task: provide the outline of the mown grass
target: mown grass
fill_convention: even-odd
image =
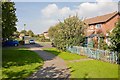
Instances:
[[[118,78],[118,65],[116,64],[111,64],[109,63],[96,60],[91,60],[89,61],[82,61],[73,63],[69,63],[68,66],[71,67],[72,72],[71,73],[72,77],[71,75],[71,78]]]
[[[51,53],[55,55],[60,57],[61,58],[65,60],[75,60],[84,58],[88,58],[86,56],[76,55],[78,54],[73,54],[69,52],[59,51],[58,49],[54,48],[48,48],[43,50]]]
[[[95,60],[82,61],[82,60],[78,62],[73,62],[75,61],[71,62],[68,61],[73,60],[74,60],[86,58],[88,57],[77,55],[78,54],[74,54],[67,52],[60,51],[55,48],[50,48],[48,49],[44,49],[45,51],[53,53],[54,55],[58,56],[68,62],[67,63],[67,64],[70,69],[71,73],[71,78],[76,78],[80,79],[79,78],[83,79],[88,78],[118,78],[118,66],[117,64],[113,64],[106,62]]]
[[[12,48],[8,49],[3,49],[2,52],[2,78],[25,78],[27,77],[34,72],[39,68],[42,66],[43,62],[43,61],[35,52],[27,50],[23,48],[19,49],[15,48]]]

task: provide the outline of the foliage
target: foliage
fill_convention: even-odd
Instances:
[[[25,30],[21,30],[21,32],[19,33],[23,34],[28,35],[27,31]]]
[[[74,62],[68,63],[69,68],[70,66],[71,68],[71,78],[114,78],[118,78],[118,74],[119,76],[118,71],[118,65],[109,63],[96,60],[92,60],[88,61],[84,61],[76,62],[72,63]],[[91,80],[93,79],[89,79]]]
[[[57,48],[62,50],[66,50],[67,45],[68,46],[74,46],[72,45],[77,46],[81,45],[81,43],[83,43],[85,37],[84,34],[84,30],[86,27],[86,25],[77,17],[79,16],[71,16],[73,17],[69,16],[69,18],[67,18],[63,21],[65,22],[60,22],[56,25],[52,27],[48,30],[49,36],[52,41]]]
[[[50,39],[46,39],[44,35],[38,36],[40,35],[36,35],[35,37],[34,35],[35,40],[41,42],[50,42]]]
[[[94,47],[94,43],[93,39],[88,43],[88,47],[93,48]]]
[[[54,48],[48,48],[43,50],[51,53],[55,55],[60,57],[61,58],[65,60],[75,60],[79,59],[88,58],[86,56],[76,55],[78,54],[73,54],[69,52],[59,51],[58,49]]]
[[[108,49],[108,46],[106,42],[105,42],[103,37],[100,37],[100,40],[98,44],[99,45],[99,49],[105,50]]]
[[[1,7],[2,3],[0,1],[0,26],[2,26],[2,5]],[[2,28],[0,28],[0,39],[2,36]]]
[[[111,34],[110,35],[111,47],[110,45],[111,50],[116,51],[119,53],[120,53],[120,19],[119,19],[114,29],[113,29]]]
[[[2,78],[9,78],[11,80],[14,78],[18,79],[19,78],[25,78],[27,77],[34,72],[40,67],[42,66],[43,62],[43,61],[35,52],[27,50],[24,48],[19,49],[17,48],[12,48],[6,49],[8,48],[4,49],[3,47],[2,54],[2,61],[3,59],[2,64]]]
[[[27,30],[29,31],[25,30],[21,30],[21,32],[19,32],[28,36],[34,37],[35,35],[32,30]]]
[[[33,34],[32,30],[28,30],[28,32],[27,32],[29,36],[33,37],[34,36],[34,32]]]
[[[5,38],[10,38],[12,35],[17,29],[15,26],[16,26],[17,19],[15,11],[16,11],[15,7],[13,6],[15,5],[14,2],[2,2],[2,37]]]

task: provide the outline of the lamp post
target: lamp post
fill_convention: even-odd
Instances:
[[[24,31],[25,29],[26,23],[25,25],[24,23]]]
[[[25,36],[25,28],[26,24],[24,24],[24,34],[23,39],[25,42],[25,38],[24,40]]]

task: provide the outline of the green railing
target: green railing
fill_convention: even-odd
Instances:
[[[72,53],[75,53],[76,54],[88,56],[90,58],[96,59],[109,62],[112,63],[117,63],[118,56],[116,52],[112,52],[105,50],[107,51],[96,49],[86,47],[76,46],[72,46],[74,47],[69,47],[66,49]]]

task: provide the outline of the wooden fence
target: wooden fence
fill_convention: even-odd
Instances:
[[[104,51],[105,50],[94,49],[86,47],[76,46],[72,46],[74,47],[69,47],[68,46],[67,51],[70,51],[72,53],[76,53],[76,54],[88,56],[90,58],[96,59],[108,62],[112,63],[116,63],[117,65],[118,61],[118,56],[117,52],[111,52],[106,50]]]

